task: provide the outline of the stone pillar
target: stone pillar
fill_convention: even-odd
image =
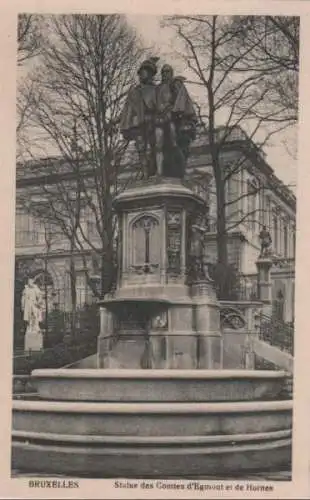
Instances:
[[[193,299],[195,304],[194,311],[195,320],[194,321],[197,335],[198,349],[198,363],[197,368],[204,369],[218,369],[222,368],[223,360],[223,341],[220,329],[220,316],[219,305],[217,302],[212,282],[207,280],[195,283],[192,287]]]
[[[167,333],[167,355],[166,366],[167,368],[182,369],[195,369],[197,366],[197,336],[192,327],[192,303],[182,303],[172,303],[169,308],[169,329]]]
[[[121,257],[122,261],[122,267],[120,275],[120,283],[122,287],[127,282],[128,276],[128,257],[129,253],[128,246],[128,236],[129,238],[128,229],[128,213],[123,213],[122,216],[122,253]]]
[[[98,368],[109,367],[109,363],[112,347],[113,349],[113,316],[111,311],[106,308],[101,306],[100,309],[100,333],[98,339]]]
[[[160,219],[161,221],[161,233],[162,237],[161,246],[161,250],[160,271],[160,280],[162,284],[166,284],[166,276],[168,264],[167,245],[167,222],[166,220],[167,214],[165,209],[162,214]]]
[[[165,331],[159,332],[161,331],[149,331],[149,338],[151,349],[151,368],[156,369],[164,369],[169,367],[167,347],[168,347],[167,332]]]
[[[185,209],[184,208],[182,212],[181,229],[181,254],[180,258],[181,268],[181,274],[183,278],[185,278],[186,272],[186,267],[187,261],[186,263],[187,258],[186,253],[187,243],[186,239],[187,237],[186,230],[187,218],[187,214]]]
[[[272,300],[271,277],[271,273],[272,261],[270,257],[264,257],[258,259],[256,263],[258,274],[258,299],[266,304],[271,304]]]

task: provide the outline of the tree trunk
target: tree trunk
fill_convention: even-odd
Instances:
[[[104,298],[105,295],[111,291],[113,285],[115,270],[115,266],[113,256],[113,252],[111,252],[110,245],[108,245],[103,253],[101,261],[101,298]]]
[[[76,274],[74,258],[74,245],[73,241],[71,241],[70,250],[70,281],[71,303],[71,320],[70,324],[71,330],[71,338],[73,339],[75,338],[76,320],[77,296],[76,287]]]
[[[217,268],[216,272],[218,285],[219,297],[221,299],[227,298],[229,292],[228,287],[228,241],[226,229],[225,197],[225,184],[222,178],[216,179],[217,203]]]
[[[49,325],[48,316],[49,312],[48,309],[48,295],[47,280],[47,276],[48,270],[47,272],[48,262],[48,254],[45,255],[44,266],[44,288],[45,308],[45,335],[44,344],[48,346],[49,346]]]

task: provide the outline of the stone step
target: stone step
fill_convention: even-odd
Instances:
[[[292,401],[226,402],[201,403],[111,403],[36,401],[21,400],[13,402],[13,431],[46,432],[64,434],[142,436],[173,436],[227,434],[237,434],[275,431],[291,429],[292,423]]]
[[[80,446],[86,444],[90,446],[104,445],[137,446],[143,447],[152,446],[192,446],[228,444],[236,445],[237,443],[248,442],[258,442],[275,440],[279,439],[290,438],[292,434],[291,429],[286,430],[241,434],[198,435],[184,436],[186,435],[170,436],[137,436],[105,435],[92,435],[62,434],[42,432],[12,431],[12,438],[14,442],[35,443],[39,443],[43,444],[48,442],[61,445],[66,444],[70,444]]]
[[[168,370],[110,369],[88,369],[55,369],[33,370],[32,375],[32,381],[40,397],[47,400],[133,402],[194,402],[275,400],[283,389],[283,382],[291,375],[284,371],[260,370]]]
[[[229,445],[207,446],[209,445],[168,447],[150,446],[142,449],[134,445],[127,447],[114,445],[94,447],[87,445],[77,447],[72,445],[64,446],[52,444],[38,444],[13,442],[12,449],[12,467],[17,470],[43,472],[52,474],[61,472],[65,475],[85,477],[96,477],[107,478],[111,477],[134,478],[176,478],[195,477],[200,478],[207,475],[222,476],[226,474],[246,473],[258,471],[269,471],[289,464],[291,457],[291,439],[279,439],[271,442],[239,443],[233,446]]]

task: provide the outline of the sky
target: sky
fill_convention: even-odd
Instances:
[[[295,192],[297,179],[297,162],[296,158],[297,154],[297,126],[286,131],[273,136],[272,141],[269,146],[264,148],[266,156],[266,160],[274,170],[276,175]],[[172,54],[177,45],[177,41],[172,29],[167,27],[163,28],[160,25],[160,17],[156,16],[140,15],[127,15],[128,22],[133,25],[147,46],[154,46],[157,55],[162,55],[162,61],[169,63],[176,69],[176,61]]]

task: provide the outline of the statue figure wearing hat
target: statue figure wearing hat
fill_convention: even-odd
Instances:
[[[122,115],[120,128],[125,140],[135,140],[136,147],[146,177],[157,175],[168,177],[177,177],[182,178],[184,175],[186,162],[189,152],[189,146],[195,135],[196,117],[192,102],[188,94],[182,77],[174,77],[172,66],[165,64],[161,69],[161,81],[157,86],[153,80],[157,72],[156,64],[159,58],[150,58],[142,63],[138,72],[140,83],[129,91]]]
[[[155,133],[156,99],[156,87],[154,81],[154,77],[157,72],[156,62],[159,60],[155,57],[146,60],[142,63],[138,71],[139,80],[139,84],[129,90],[121,118],[120,128],[124,138],[129,141],[134,140],[145,178],[156,174],[156,159],[155,155],[156,139]]]
[[[174,76],[173,68],[166,63],[162,68],[161,73],[161,82],[157,88],[157,148],[159,153],[157,156],[157,171],[159,175],[163,175],[169,177],[184,177],[186,163],[189,153],[189,148],[191,141],[195,138],[196,120],[196,114],[191,100],[184,84],[185,79],[181,76]]]

